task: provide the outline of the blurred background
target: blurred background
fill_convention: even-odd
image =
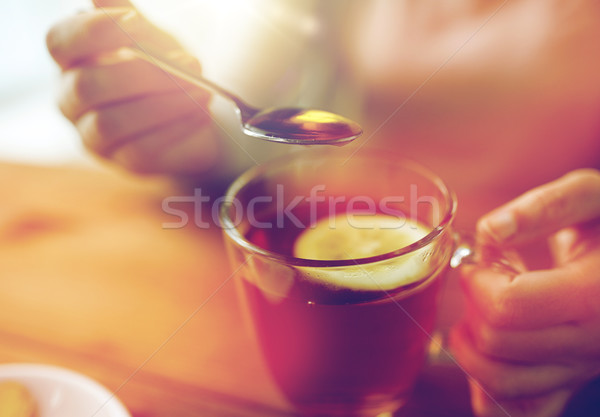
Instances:
[[[0,50],[2,54],[2,65],[0,65],[0,160],[9,160],[33,163],[49,164],[87,161],[87,156],[80,143],[75,129],[61,114],[56,104],[59,75],[59,70],[46,50],[45,35],[50,26],[61,18],[90,6],[90,0],[10,0],[3,3],[0,19]]]

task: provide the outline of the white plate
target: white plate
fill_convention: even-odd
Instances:
[[[30,391],[38,406],[39,417],[132,417],[115,395],[93,380],[83,375],[70,370],[54,366],[34,364],[1,364],[0,369],[0,381],[12,380],[21,383]]]

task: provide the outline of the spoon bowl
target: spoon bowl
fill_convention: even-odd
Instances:
[[[230,100],[236,105],[243,132],[248,135],[260,139],[281,143],[308,145],[317,145],[321,144],[334,145],[342,145],[350,142],[362,135],[362,129],[359,124],[342,116],[327,111],[292,107],[280,108],[272,108],[261,110],[249,105],[238,96],[182,66],[168,57],[154,51],[150,52],[134,47],[130,48],[134,55],[158,67],[169,74],[201,88],[210,90]]]
[[[358,124],[348,119],[333,113],[321,110],[294,108],[271,108],[259,112],[243,124],[243,130],[247,135],[262,139],[293,144],[325,144],[342,145],[352,141],[362,135],[362,129]]]

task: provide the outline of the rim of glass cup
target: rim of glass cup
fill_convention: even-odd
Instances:
[[[425,236],[411,244],[383,254],[369,257],[338,260],[321,260],[301,258],[274,252],[256,245],[246,239],[239,231],[237,227],[230,218],[228,213],[238,192],[254,179],[264,174],[274,168],[300,158],[304,159],[308,157],[312,160],[325,158],[332,159],[345,159],[342,155],[320,150],[304,150],[295,152],[251,168],[240,175],[228,188],[225,194],[225,199],[220,208],[219,214],[221,226],[227,235],[238,245],[252,253],[293,266],[320,268],[327,268],[363,265],[382,261],[398,257],[418,250],[428,245],[439,237],[451,224],[456,213],[457,203],[455,194],[440,177],[419,163],[407,158],[401,157],[394,159],[394,154],[389,152],[371,151],[364,151],[359,155],[353,157],[367,159],[383,158],[398,165],[409,169],[425,177],[437,186],[443,196],[448,207],[439,224]]]

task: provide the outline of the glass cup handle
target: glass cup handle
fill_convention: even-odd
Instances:
[[[472,233],[458,233],[454,236],[457,244],[450,261],[450,265],[454,270],[462,265],[474,265],[491,268],[499,272],[511,275],[517,275],[527,271],[527,269],[517,252],[513,250],[500,248],[489,244],[483,244],[477,241]]]
[[[454,237],[455,245],[454,251],[450,260],[450,267],[454,269],[467,265],[474,265],[485,268],[490,268],[501,273],[514,277],[528,270],[516,251],[502,248],[478,242],[473,234],[469,233],[456,233]],[[432,343],[430,344],[429,359],[432,363],[443,364],[456,363],[452,356],[448,343],[448,329],[444,330],[437,330],[432,337]]]

